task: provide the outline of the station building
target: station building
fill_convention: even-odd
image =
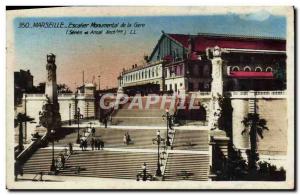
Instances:
[[[260,155],[260,160],[270,162],[279,166],[284,166],[286,161],[288,128],[287,109],[286,78],[286,70],[287,66],[286,59],[286,40],[279,38],[225,35],[207,34],[187,35],[189,34],[171,34],[163,32],[149,57],[145,65],[135,65],[128,69],[121,72],[118,78],[120,88],[129,95],[139,93],[146,95],[152,93],[191,93],[198,94],[201,100],[201,104],[208,116],[200,118],[207,121],[208,127],[214,116],[215,112],[214,99],[217,93],[221,95],[226,95],[231,98],[232,112],[232,142],[236,148],[244,151],[250,148],[249,136],[241,133],[245,128],[241,122],[247,114],[255,112],[259,114],[261,118],[266,119],[269,130],[265,132],[264,139],[258,139],[258,151]]]

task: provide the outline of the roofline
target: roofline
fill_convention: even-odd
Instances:
[[[233,52],[242,53],[240,52],[249,53],[263,53],[278,54],[286,54],[286,51],[282,50],[260,50],[248,49],[244,49],[228,48],[222,48],[225,49],[226,51]]]
[[[123,72],[122,71],[122,75],[119,76],[122,76],[125,74],[128,74],[136,71],[139,70],[146,68],[148,68],[154,66],[159,65],[163,63],[162,59],[161,61],[156,61],[156,62],[143,65],[139,66],[135,68],[133,68],[126,70]]]
[[[173,35],[171,34],[178,35],[195,36],[211,37],[228,38],[232,38],[247,39],[251,39],[268,40],[273,40],[286,41],[286,39],[281,37],[274,37],[258,36],[252,35],[254,36],[248,35],[235,35],[227,34],[209,33],[199,33],[192,35],[188,34],[170,33],[163,33],[167,35]]]

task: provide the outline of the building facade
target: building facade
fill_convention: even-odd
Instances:
[[[179,94],[183,93],[194,94],[198,94],[201,104],[201,108],[205,108],[206,117],[199,117],[208,122],[208,126],[213,132],[217,123],[216,115],[218,115],[219,107],[216,101],[218,95],[229,97],[232,105],[232,138],[233,145],[244,153],[250,146],[249,135],[241,133],[245,128],[241,122],[248,114],[254,112],[267,121],[267,125],[269,130],[265,132],[264,139],[258,139],[258,150],[261,161],[267,161],[279,166],[285,165],[287,150],[287,137],[288,131],[286,81],[286,40],[277,38],[255,37],[206,34],[191,35],[174,34],[163,33],[148,60],[148,64],[143,66],[135,66],[130,70],[123,70],[119,77],[119,86],[125,93],[135,94],[127,90],[136,91],[147,90],[143,84],[146,83],[152,83],[152,88],[157,89],[151,92],[161,93],[169,92]],[[158,64],[162,69],[155,82],[151,82],[151,72],[147,71],[151,64]],[[128,75],[140,73],[147,74],[143,79],[143,83],[137,82]]]
[[[222,59],[224,64],[222,71],[224,78],[224,91],[270,90],[286,90],[286,65],[285,40],[276,38],[247,37],[243,37],[223,35],[207,35],[205,34],[193,35],[171,34],[163,33],[150,56],[146,65],[139,66],[135,65],[129,70],[123,70],[119,77],[119,86],[125,89],[144,88],[143,85],[151,83],[156,90],[165,91],[172,91],[178,93],[182,90],[186,92],[205,91],[211,91],[212,73],[212,65],[210,60],[212,53],[208,49],[217,46],[222,49]]]

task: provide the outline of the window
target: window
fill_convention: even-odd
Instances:
[[[270,67],[267,67],[266,70],[268,72],[272,72],[274,70]]]
[[[154,77],[154,68],[152,68],[152,77]]]
[[[255,70],[255,72],[262,72],[262,68],[260,67],[256,67]]]
[[[175,87],[175,92],[177,92],[177,84],[175,82],[175,86],[174,89]]]
[[[158,71],[158,67],[156,67],[156,74],[157,78],[159,75]]]
[[[169,84],[169,89],[171,92],[172,88],[172,84]]]
[[[251,71],[251,68],[249,66],[245,66],[247,67],[244,67],[244,71],[249,72]]]
[[[144,79],[144,72],[142,72],[142,79]]]
[[[231,71],[239,71],[239,67],[237,66],[233,66],[235,67],[232,67]]]

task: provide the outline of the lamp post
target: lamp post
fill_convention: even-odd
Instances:
[[[69,105],[69,125],[71,125],[71,102]]]
[[[143,173],[143,181],[146,181],[147,179],[147,169],[145,161],[142,167]]]
[[[149,173],[147,173],[147,166],[145,162],[144,163],[142,166],[142,172],[140,172],[136,175],[137,179],[137,181],[141,180],[139,179],[142,178],[142,181],[147,181],[149,179],[151,181],[153,180],[153,176]]]
[[[80,137],[79,133],[80,127],[79,128],[80,123],[79,125],[80,113],[80,108],[77,108],[77,115],[76,113],[77,117],[77,121],[78,127],[77,138],[76,143],[79,144],[80,142]]]
[[[157,165],[156,176],[160,176],[162,175],[160,165],[160,153],[159,151],[160,147],[160,143],[164,141],[163,137],[162,139],[160,135],[160,130],[158,130],[156,134],[157,136],[158,137],[153,139],[153,143],[156,142],[158,146],[157,162]]]
[[[50,169],[51,172],[55,172],[56,170],[55,166],[54,151],[54,142],[55,134],[55,130],[51,130],[50,133],[52,141],[52,161]]]
[[[170,121],[170,116],[169,111],[170,110],[166,109],[166,114],[162,116],[165,117],[166,117],[166,121],[167,131],[167,136],[166,145],[169,146],[170,146],[169,130],[169,124],[170,126],[169,121],[170,123],[169,119]]]

